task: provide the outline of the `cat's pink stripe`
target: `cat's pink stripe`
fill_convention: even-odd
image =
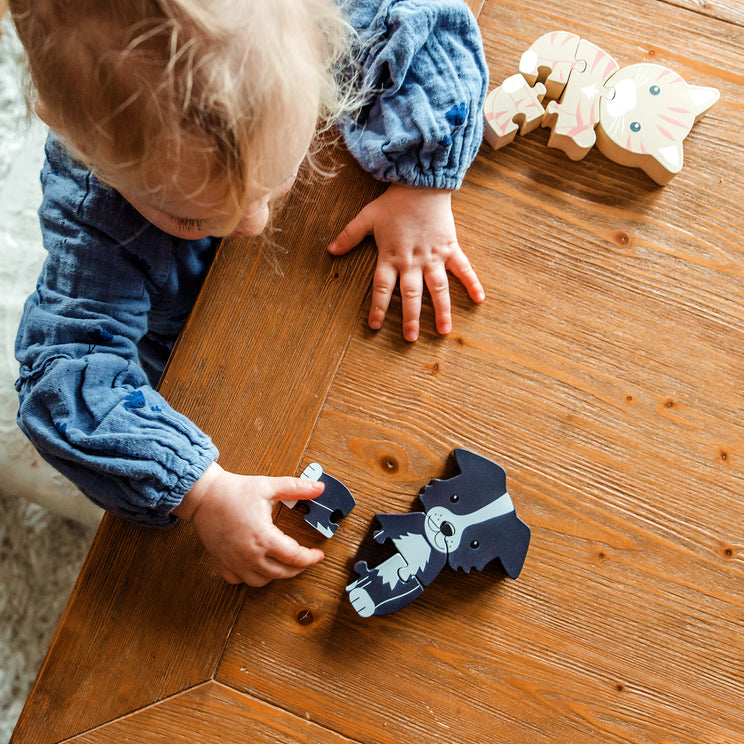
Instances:
[[[611,56],[602,50],[598,49],[594,59],[590,66],[591,73],[597,72],[599,67],[603,65],[601,73],[603,81],[607,79],[611,73],[615,71],[616,67],[616,62]]]
[[[681,114],[686,115],[690,115],[693,113],[691,109],[686,108],[674,107],[670,106],[666,109],[672,112]]]
[[[679,76],[668,68],[664,68],[659,75],[658,80],[661,81],[663,80],[671,74],[674,78],[678,78]]]
[[[582,116],[582,112],[580,107],[576,113],[577,122],[575,127],[567,132],[567,136],[570,138],[584,131],[588,128],[584,122]]]
[[[657,125],[657,128],[660,133],[667,138],[675,142],[676,138],[662,127],[659,125]]]
[[[576,40],[576,36],[568,32],[555,32],[550,35],[550,41],[551,45],[556,45],[556,39],[560,39],[559,44],[562,47]]]
[[[669,123],[682,128],[686,126],[685,122],[666,116],[662,114],[658,114],[659,118]]]
[[[491,114],[492,119],[488,119],[499,129],[502,129],[510,121],[514,114],[514,112],[506,111],[501,111]],[[506,121],[503,120],[506,118]]]

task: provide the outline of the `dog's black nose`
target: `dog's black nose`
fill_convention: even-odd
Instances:
[[[450,537],[455,534],[455,530],[452,524],[446,521],[441,524],[440,529],[441,533],[446,537]]]

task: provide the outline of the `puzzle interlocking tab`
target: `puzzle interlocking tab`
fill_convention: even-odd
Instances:
[[[305,521],[326,537],[331,538],[338,527],[338,521],[349,514],[356,504],[354,497],[345,485],[325,472],[319,463],[311,463],[304,470],[300,478],[323,482],[325,486],[324,491],[315,499],[300,502],[287,500],[282,502],[290,508],[305,510]]]
[[[483,570],[489,562],[498,559],[506,573],[515,579],[521,571],[530,541],[530,528],[517,517],[513,503],[506,489],[506,473],[498,464],[467,450],[457,448],[453,454],[460,473],[452,478],[432,481],[419,497],[425,510],[403,514],[376,514],[380,527],[373,536],[379,544],[391,539],[397,552],[378,566],[371,569],[364,560],[353,566],[358,578],[346,587],[352,606],[361,617],[393,613],[414,601],[448,563],[453,570],[462,568],[467,574],[472,569]]]
[[[486,139],[496,150],[509,144],[519,131],[522,136],[540,126],[551,128],[548,146],[561,149],[570,159],[582,159],[594,145],[610,160],[626,166],[640,168],[659,184],[665,185],[681,170],[683,163],[683,142],[693,126],[719,99],[719,91],[714,88],[687,84],[680,75],[661,65],[644,62],[623,68],[608,54],[594,44],[567,31],[554,31],[539,37],[521,57],[518,74],[509,77],[487,96],[484,107]]]

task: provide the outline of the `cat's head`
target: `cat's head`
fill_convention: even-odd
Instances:
[[[683,162],[682,143],[695,122],[718,100],[719,92],[714,88],[688,85],[680,75],[660,65],[643,63],[619,69],[604,84],[612,92],[600,102],[599,124],[597,131],[597,147],[610,159],[624,165],[641,168],[658,183],[665,184],[681,170]]]

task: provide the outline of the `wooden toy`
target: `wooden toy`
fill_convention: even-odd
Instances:
[[[541,104],[547,88],[541,83],[536,83],[534,87],[530,86],[522,75],[516,74],[505,80],[502,85],[490,92],[486,99],[484,106],[485,118],[489,125],[483,130],[487,140],[496,150],[513,141],[518,129],[521,135],[525,135],[541,125],[545,112]]]
[[[662,66],[649,63],[636,64],[622,69],[612,57],[594,44],[566,31],[554,31],[539,37],[521,57],[518,75],[511,76],[487,96],[484,109],[486,139],[496,150],[512,141],[518,128],[522,136],[540,125],[552,129],[548,145],[562,150],[570,159],[582,159],[594,145],[609,159],[626,166],[640,168],[659,184],[664,185],[681,170],[683,162],[682,142],[693,126],[719,98],[719,90],[709,87],[689,85],[677,74]]]
[[[425,510],[402,514],[376,514],[380,527],[373,535],[377,543],[391,540],[397,552],[376,567],[370,568],[364,560],[353,566],[358,578],[346,587],[352,606],[361,617],[393,613],[412,602],[433,580],[447,563],[454,570],[461,568],[467,573],[472,569],[482,570],[490,562],[498,558],[505,572],[512,578],[517,578],[523,566],[530,540],[530,528],[516,516],[515,508],[506,489],[506,473],[498,464],[467,450],[457,448],[453,454],[460,473],[451,478],[431,481],[419,497]]]
[[[323,482],[325,486],[324,491],[315,499],[304,501],[294,501],[286,500],[282,502],[290,508],[305,512],[305,521],[326,537],[330,538],[335,532],[341,519],[347,516],[356,505],[356,501],[348,489],[341,482],[325,473],[321,465],[317,463],[310,463],[299,477],[306,479]]]

